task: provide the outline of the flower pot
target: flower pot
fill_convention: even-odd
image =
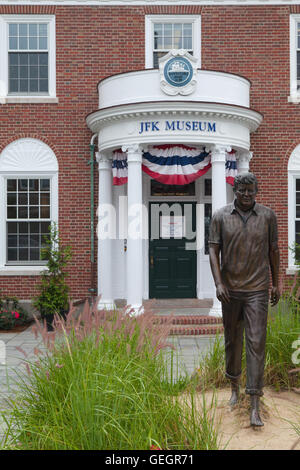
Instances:
[[[53,325],[54,315],[52,314],[43,314],[42,317],[43,321],[45,318],[46,322],[47,331],[52,331],[54,330]],[[69,312],[69,308],[65,309],[62,308],[59,313],[60,317],[65,321],[68,313]]]
[[[66,309],[61,309],[60,311],[60,315],[63,319],[65,321],[69,312],[69,307]]]
[[[44,314],[42,318],[44,322],[45,319],[46,321],[46,325],[47,331],[53,331],[54,329],[52,324],[53,322],[54,317],[53,314],[45,314],[45,316]]]

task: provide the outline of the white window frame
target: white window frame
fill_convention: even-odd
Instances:
[[[154,23],[193,23],[193,55],[197,60],[197,67],[201,69],[201,19],[200,15],[145,15],[145,69],[153,68],[153,50],[154,40],[153,42],[154,34]]]
[[[288,267],[286,271],[287,274],[293,274],[300,268],[295,265],[295,261],[293,252],[289,248],[294,246],[295,240],[295,232],[296,210],[296,179],[300,179],[300,143],[294,150],[291,155],[289,160],[288,167],[288,248]]]
[[[294,103],[300,103],[300,89],[297,91],[297,29],[298,31],[297,25],[300,21],[300,14],[296,14],[294,15],[290,15],[290,96],[288,97],[288,101]]]
[[[0,91],[0,104],[17,103],[45,103],[58,102],[56,95],[56,39],[55,35],[56,31],[54,15],[21,15],[0,15]],[[9,23],[48,23],[48,62],[48,75],[48,93],[35,95],[29,94],[14,94],[10,95],[8,92],[8,55],[9,45],[8,41]]]
[[[50,179],[50,223],[54,222],[58,223],[58,165],[56,157],[51,149],[44,143],[36,139],[24,138],[13,142],[6,147],[0,155],[0,258],[0,276],[15,275],[38,275],[48,268],[44,265],[40,264],[16,264],[18,265],[7,264],[6,227],[7,220],[6,213],[6,195],[7,179],[26,178],[34,179],[39,178]],[[28,149],[32,151],[32,158],[31,162],[25,161],[28,154]],[[2,156],[6,163],[1,166],[1,158]],[[22,155],[22,145],[27,151]],[[16,171],[11,170],[16,165]],[[24,162],[24,166],[19,162]],[[12,151],[8,148],[12,148]]]

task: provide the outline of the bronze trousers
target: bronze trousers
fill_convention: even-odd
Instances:
[[[241,375],[242,355],[244,331],[245,331],[246,360],[247,366],[247,374],[246,393],[253,395],[257,395],[262,396],[263,381],[265,358],[265,349],[267,322],[268,306],[268,290],[263,291],[245,292],[229,291],[230,297],[230,302],[226,304],[222,302],[222,311],[224,330],[225,346],[226,376],[230,379],[236,379]]]

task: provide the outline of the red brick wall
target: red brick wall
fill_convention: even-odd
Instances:
[[[287,164],[289,156],[296,145],[300,143],[299,124],[299,107],[286,101],[289,94],[289,14],[300,11],[300,7],[278,6],[267,6],[250,7],[194,6],[177,7],[165,6],[130,7],[46,6],[0,6],[0,13],[56,14],[56,51],[57,94],[60,104],[16,104],[0,105],[0,152],[9,142],[24,136],[35,137],[45,141],[55,152],[59,163],[59,217],[63,242],[72,245],[74,254],[70,270],[69,282],[74,299],[86,296],[91,285],[90,278],[90,188],[89,145],[91,134],[85,123],[85,116],[98,108],[97,82],[104,77],[125,71],[143,69],[145,64],[144,25],[144,14],[201,14],[202,34],[202,67],[240,74],[252,80],[251,107],[264,115],[264,120],[258,131],[252,135],[251,150],[255,153],[250,168],[258,176],[260,187],[258,201],[271,207],[276,211],[279,221],[280,242],[283,274],[287,265]],[[10,277],[0,276],[0,291],[12,293],[23,299],[32,298],[38,277]],[[97,202],[97,169],[95,175],[96,193],[94,198]]]

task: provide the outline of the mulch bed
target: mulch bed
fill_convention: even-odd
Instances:
[[[10,329],[0,329],[0,333],[19,333],[24,331],[31,326],[34,322],[30,322],[23,325],[15,326],[14,328]]]

